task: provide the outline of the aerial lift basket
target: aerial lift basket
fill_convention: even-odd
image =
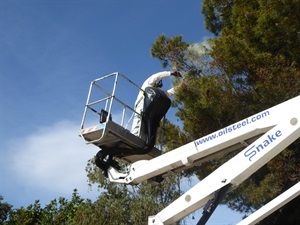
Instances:
[[[87,99],[85,106],[80,129],[80,135],[86,144],[93,144],[101,148],[127,148],[132,149],[143,148],[146,141],[134,135],[130,131],[132,125],[133,115],[137,113],[134,109],[134,102],[138,93],[140,90],[139,86],[123,75],[117,72],[116,72],[94,80],[91,82]],[[146,154],[128,155],[121,158],[128,162],[131,163],[141,160],[148,160],[156,157],[161,154],[161,151],[154,147],[150,152]]]

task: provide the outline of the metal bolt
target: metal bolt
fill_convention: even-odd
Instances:
[[[297,118],[296,119],[295,117],[290,120],[291,125],[296,125],[298,121]]]

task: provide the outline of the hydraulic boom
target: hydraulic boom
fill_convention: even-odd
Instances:
[[[239,150],[238,154],[228,161],[160,212],[148,218],[148,225],[154,225],[173,224],[203,206],[203,216],[197,225],[205,224],[217,206],[226,194],[238,186],[251,175],[300,137],[300,96],[298,96],[233,124],[208,135],[161,155],[155,149],[147,155],[129,156],[122,158],[131,164],[124,170],[119,170],[115,167],[110,167],[107,172],[108,178],[111,182],[126,184],[138,184],[146,180],[153,181],[157,177],[164,177],[171,173],[181,171],[230,152]],[[110,145],[112,142],[132,147],[143,146],[143,141],[131,134],[123,127],[115,123],[111,117],[106,116],[102,124],[88,128],[84,128],[82,123],[80,134],[84,140],[100,147]],[[293,187],[238,224],[250,224],[254,224],[299,195],[300,187],[299,183]],[[112,102],[106,105],[106,115],[111,115]],[[88,108],[96,102],[91,104],[87,102],[84,118]],[[106,99],[115,98],[114,94]]]

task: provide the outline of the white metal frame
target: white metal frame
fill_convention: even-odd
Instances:
[[[136,90],[136,94],[140,91],[140,87],[132,81],[122,74],[118,72],[113,73],[109,74],[100,78],[93,80],[90,85],[88,95],[85,106],[80,128],[80,135],[86,144],[99,142],[103,137],[104,134],[106,134],[105,129],[106,131],[106,126],[103,125],[103,129],[102,136],[99,136],[99,138],[94,140],[86,140],[83,135],[85,131],[89,129],[91,130],[99,128],[99,125],[91,127],[86,127],[85,123],[87,118],[87,114],[90,110],[90,112],[99,114],[98,109],[94,109],[101,106],[109,115],[114,114],[113,107],[116,103],[122,105],[122,110],[121,121],[119,125],[125,128],[125,117],[126,111],[130,111],[131,114],[137,113],[128,102],[125,102],[119,99],[120,96],[116,96],[116,91],[118,87],[118,83],[122,80],[126,81],[129,88]],[[107,90],[109,89],[102,84],[106,81],[110,78],[113,82],[112,90]],[[92,100],[91,97],[97,91],[105,96],[101,98],[96,100]],[[108,115],[106,123],[109,119]]]

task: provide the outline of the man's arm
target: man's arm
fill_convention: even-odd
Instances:
[[[165,92],[168,97],[169,97],[173,95],[174,95],[175,91],[175,88],[174,87],[170,89],[166,91]]]
[[[164,78],[169,77],[170,77],[172,72],[168,71],[162,71],[164,72],[159,72],[152,75],[148,78],[146,82],[147,86],[149,86],[153,87],[155,84],[155,83]]]
[[[172,76],[177,77],[181,77],[181,76],[180,72],[176,71],[162,71],[164,72],[160,72],[156,73],[149,77],[145,83],[147,83],[148,86],[154,86],[157,81],[158,83],[158,81],[163,79],[164,78]]]

